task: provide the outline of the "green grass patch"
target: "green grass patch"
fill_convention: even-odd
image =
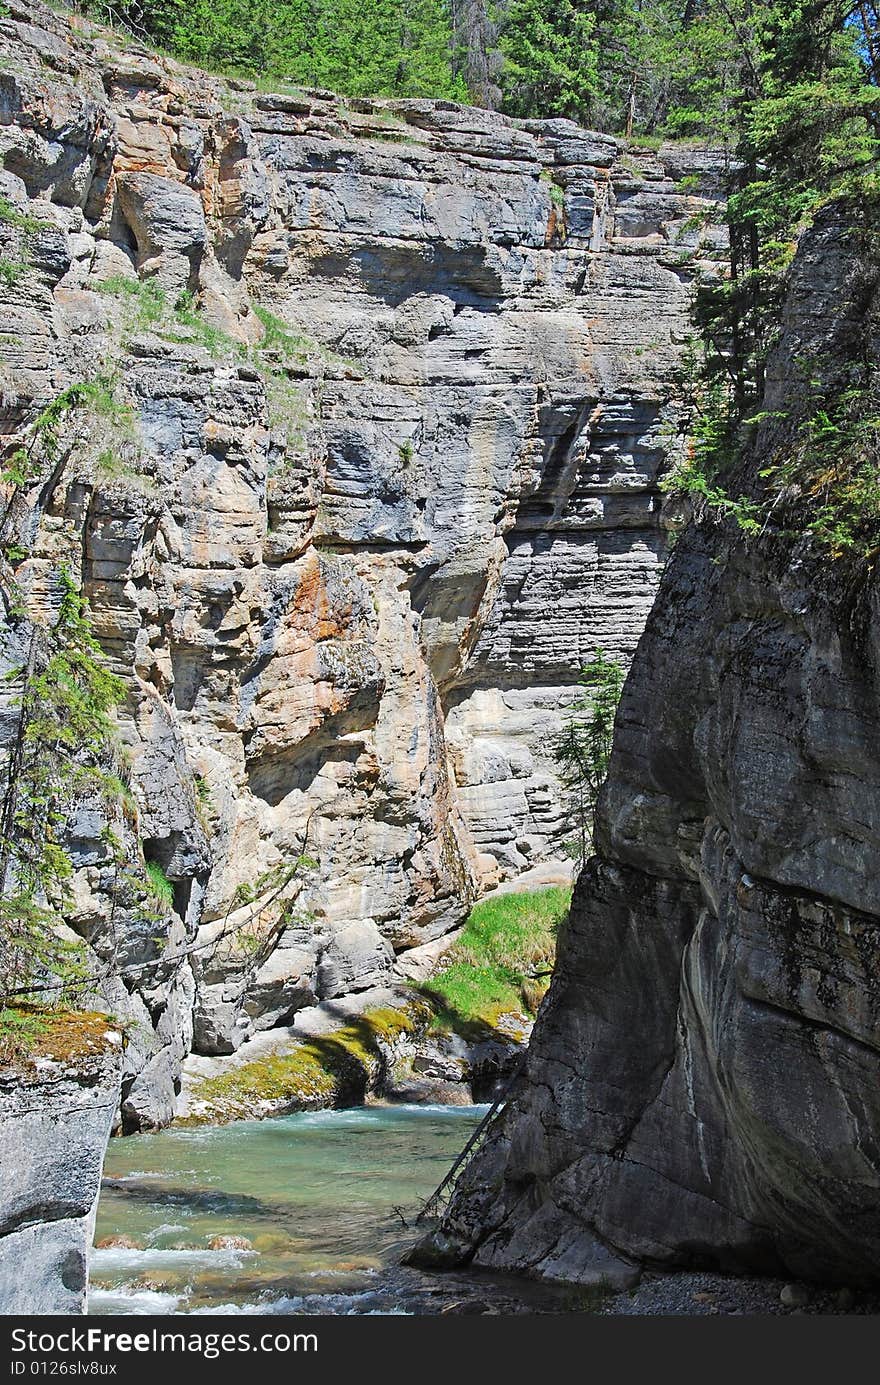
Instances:
[[[538,891],[501,895],[476,904],[459,939],[446,955],[442,969],[420,988],[436,1008],[434,1027],[458,1032],[467,1038],[478,1038],[498,1029],[502,1015],[533,1017],[547,988],[555,956],[557,931],[570,906],[571,888],[553,887]]]
[[[316,343],[304,335],[293,332],[281,318],[260,305],[254,305],[254,311],[264,329],[264,336],[259,345],[259,349],[277,352],[283,359],[304,362],[310,354],[318,350]]]
[[[43,230],[52,229],[52,223],[47,221],[36,218],[29,214],[18,211],[7,198],[0,196],[0,222],[11,226],[24,232],[25,235],[34,235]]]
[[[210,323],[199,311],[192,295],[184,291],[172,305],[162,288],[152,279],[139,280],[123,275],[113,275],[97,284],[97,291],[124,300],[131,309],[134,326],[146,328],[153,328],[168,339],[177,342],[188,342],[201,346],[214,358],[226,355],[247,356],[247,347]]]
[[[627,143],[629,148],[635,151],[645,151],[656,152],[665,144],[670,142],[666,135],[650,135],[646,133],[635,133],[628,138],[624,134],[623,138]]]
[[[323,346],[312,337],[289,326],[284,320],[261,305],[253,304],[253,310],[265,330],[263,338],[251,351],[251,356],[255,363],[272,373],[274,368],[263,358],[265,353],[279,361],[282,368],[286,366],[303,367],[310,361],[347,370],[358,370],[354,362]]]
[[[12,287],[20,282],[28,267],[24,261],[16,261],[4,257],[0,259],[0,281],[8,287]]]
[[[302,372],[310,362],[319,369],[329,367],[357,370],[355,363],[322,346],[309,336],[292,328],[279,317],[260,305],[252,305],[265,333],[261,341],[252,346],[231,336],[206,318],[193,294],[185,290],[173,303],[153,279],[140,280],[124,275],[112,275],[95,285],[97,291],[124,301],[127,306],[127,326],[151,329],[168,341],[202,347],[213,359],[240,360],[253,366],[266,380],[287,385],[286,373],[292,366]]]
[[[146,862],[145,872],[151,894],[164,907],[170,910],[173,906],[173,886],[161,866],[156,862]]]
[[[174,320],[187,331],[188,337],[181,337],[170,334],[172,340],[190,340],[204,348],[210,356],[216,359],[226,356],[239,356],[245,359],[248,353],[245,344],[237,341],[220,328],[210,323],[199,310],[192,294],[185,292],[179,296],[174,306]]]
[[[164,291],[153,279],[139,280],[122,275],[112,275],[96,285],[97,291],[108,295],[127,300],[132,306],[137,324],[144,327],[153,326],[161,322],[165,316],[168,306]]]
[[[29,1056],[38,1043],[48,1031],[48,1018],[39,1012],[19,1007],[4,1006],[0,1011],[0,1062],[9,1063],[23,1057]]]
[[[539,176],[541,182],[547,185],[550,198],[553,205],[558,211],[564,209],[565,203],[565,193],[563,188],[556,180],[553,171],[545,168],[541,172]]]

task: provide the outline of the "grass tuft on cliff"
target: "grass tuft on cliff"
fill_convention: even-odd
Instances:
[[[173,905],[173,885],[158,862],[147,862],[144,867],[150,892],[159,904],[166,910],[170,910]]]
[[[568,912],[572,889],[552,886],[538,891],[506,894],[483,900],[474,907],[459,939],[446,955],[443,967],[420,988],[436,1009],[434,1028],[452,1030],[471,1040],[505,1028],[504,1016],[532,1019],[548,986],[555,955],[558,928]]]

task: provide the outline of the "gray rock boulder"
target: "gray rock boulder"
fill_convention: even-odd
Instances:
[[[139,1072],[123,1098],[121,1108],[123,1133],[159,1129],[169,1124],[174,1114],[175,1104],[175,1074],[179,1069],[179,1057],[176,1064],[174,1054],[168,1048],[163,1048],[149,1059]]]
[[[137,246],[137,267],[140,273],[155,277],[163,290],[173,299],[196,285],[199,263],[207,243],[207,234],[201,197],[195,190],[170,179],[146,172],[126,173],[119,178],[117,188],[122,212],[133,233]]]
[[[11,1315],[83,1313],[86,1302],[88,1261],[105,1149],[119,1098],[121,1034],[108,1026],[108,1040],[96,1041],[96,1050],[59,1061],[39,1059],[0,1074],[0,1313]]]
[[[366,990],[387,983],[394,956],[391,946],[382,936],[373,919],[354,920],[336,932],[321,956],[316,975],[317,990],[320,998],[326,1000],[351,992]]]

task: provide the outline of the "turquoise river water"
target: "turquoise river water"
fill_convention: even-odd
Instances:
[[[96,1249],[92,1258],[90,1313],[432,1313],[484,1307],[505,1312],[554,1310],[553,1295],[478,1274],[429,1275],[399,1266],[400,1256],[417,1234],[409,1222],[448,1168],[487,1108],[379,1106],[293,1115],[278,1119],[163,1132],[112,1141],[105,1164],[105,1180],[98,1210],[96,1241],[125,1237],[128,1244]],[[212,1247],[211,1242],[227,1236],[246,1238],[252,1249]]]

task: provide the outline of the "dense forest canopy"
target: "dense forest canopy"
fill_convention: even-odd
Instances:
[[[820,41],[824,64],[849,52],[856,67],[874,74],[878,54],[876,10],[869,0],[814,0],[810,3],[762,3],[758,0],[368,0],[105,0],[82,0],[88,13],[124,26],[194,63],[334,89],[349,95],[419,96],[458,99],[528,117],[565,115],[600,129],[689,136],[724,133],[734,127],[741,102],[769,94],[767,77],[814,66]]]

